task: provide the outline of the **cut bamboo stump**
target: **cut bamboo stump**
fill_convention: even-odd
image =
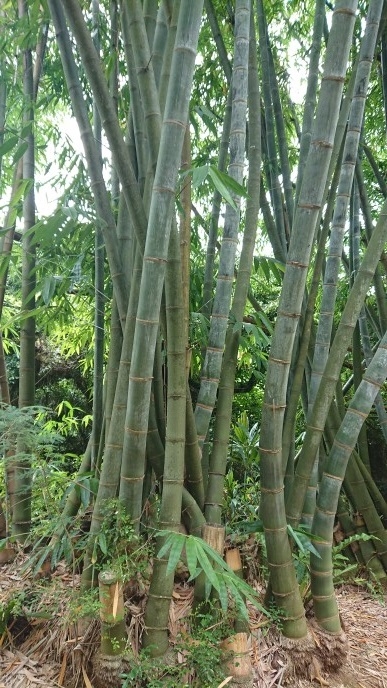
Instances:
[[[218,525],[214,525],[204,524],[202,530],[202,534],[203,540],[207,543],[218,553],[223,556],[225,536],[225,527]]]
[[[226,551],[225,556],[225,560],[227,564],[230,568],[238,577],[243,578],[242,562],[240,552],[238,548],[234,548]]]
[[[227,564],[230,568],[239,578],[243,579],[243,569],[241,556],[239,548],[233,548],[226,551],[225,556],[225,560]],[[234,624],[234,629],[237,634],[244,634],[249,633],[249,625],[246,619],[240,614],[238,614]]]
[[[17,554],[16,550],[11,547],[6,547],[1,550],[0,551],[0,565],[10,563],[16,558],[16,554]]]
[[[114,572],[110,571],[104,571],[99,574],[99,597],[101,606],[100,611],[100,616],[102,624],[101,633],[101,654],[108,656],[115,656],[120,654],[124,651],[127,640],[127,636],[125,622],[125,615],[122,583]]]
[[[233,678],[233,684],[238,685],[246,685],[250,683],[252,679],[252,668],[248,645],[248,633],[237,633],[222,641],[221,646],[226,655],[225,666],[226,673]]]

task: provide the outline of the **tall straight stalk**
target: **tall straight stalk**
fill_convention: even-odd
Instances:
[[[231,301],[240,215],[240,197],[234,197],[235,207],[227,204],[225,216],[216,290],[211,318],[208,345],[202,371],[201,384],[195,411],[195,419],[199,442],[202,446],[207,434],[213,409],[215,404],[221,369]],[[229,175],[241,184],[243,177],[246,136],[247,97],[248,87],[248,65],[250,18],[250,0],[238,0],[236,4],[235,17],[235,42],[232,85],[233,97],[231,118]]]
[[[214,432],[213,448],[210,459],[205,509],[207,523],[220,525],[224,490],[224,478],[226,470],[234,393],[234,386],[240,337],[240,331],[234,331],[234,323],[242,322],[250,282],[251,268],[253,262],[259,205],[261,146],[261,125],[260,98],[257,64],[254,22],[251,13],[248,83],[249,127],[248,153],[249,159],[248,197],[246,208],[245,227],[242,248],[231,311],[232,318],[227,330],[224,357],[220,381]]]
[[[145,465],[145,455],[154,355],[159,326],[160,311],[174,202],[174,198],[184,136],[188,118],[188,110],[203,4],[201,0],[194,3],[182,0],[180,8],[166,104],[148,223],[133,349],[125,426],[124,453],[131,457],[131,474],[127,492],[129,514],[138,528],[142,506],[142,487]]]
[[[36,249],[33,232],[29,231],[35,224],[35,142],[33,129],[34,115],[34,90],[32,52],[30,48],[24,48],[23,53],[23,85],[24,107],[23,124],[29,125],[26,137],[28,147],[23,157],[23,178],[30,180],[30,186],[23,203],[23,212],[24,222],[22,242],[22,283],[20,353],[19,402],[19,408],[35,405],[35,318],[33,314],[35,307],[35,293],[36,279],[35,275]],[[28,455],[28,449],[21,438],[18,442],[16,458],[14,462],[14,498],[12,520],[12,533],[22,544],[25,540],[30,530],[31,518],[31,467]],[[28,16],[28,6],[26,0],[18,0],[19,17],[25,20]]]
[[[219,220],[221,205],[221,193],[216,189],[213,196],[210,222],[209,229],[204,273],[203,296],[203,303],[202,310],[203,314],[210,318],[213,304],[213,293],[214,271]],[[228,94],[223,122],[222,134],[220,143],[217,167],[221,171],[225,171],[229,144],[231,122],[232,104],[232,91],[230,87]]]
[[[95,229],[94,281],[94,299],[95,303],[94,324],[94,345],[93,378],[92,441],[91,448],[92,456],[91,461],[93,471],[97,464],[99,447],[103,423],[103,385],[104,363],[104,319],[105,305],[104,282],[104,261],[105,257],[103,233],[100,223],[97,221]],[[101,161],[102,170],[102,132],[100,116],[97,107],[93,103],[93,132],[96,145]],[[96,49],[99,55],[100,50],[99,19],[99,0],[92,0],[93,36]]]
[[[180,249],[176,228],[172,229],[166,276],[166,287],[167,335],[168,349],[167,354],[168,372],[167,413],[165,456],[163,475],[163,486],[160,513],[160,529],[178,531],[181,522],[182,492],[184,477],[185,430],[186,412],[186,380],[185,333],[182,323],[184,316],[184,309]],[[168,647],[168,626],[169,608],[172,597],[174,581],[174,572],[167,573],[167,559],[155,558],[153,572],[144,619],[146,632],[143,645],[157,647],[156,654],[164,654]]]
[[[293,226],[277,317],[268,364],[262,416],[260,449],[261,459],[261,511],[264,527],[273,594],[277,605],[283,614],[283,629],[286,636],[298,638],[307,634],[303,607],[296,579],[288,537],[283,490],[282,435],[288,380],[294,342],[304,296],[307,270],[323,199],[337,124],[348,57],[351,44],[357,3],[343,1],[337,4],[332,20],[332,26],[327,48],[324,72],[316,114],[314,136],[310,146]]]

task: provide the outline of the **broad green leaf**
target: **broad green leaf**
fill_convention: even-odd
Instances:
[[[264,532],[263,526],[263,522],[259,519],[252,521],[242,521],[235,524],[235,530],[244,533],[251,533],[260,532],[260,533]]]
[[[31,120],[27,122],[23,127],[20,134],[20,138],[23,139],[29,134],[32,128],[33,122],[33,120]]]
[[[19,141],[19,137],[17,136],[10,136],[0,147],[0,157],[1,157],[6,154],[10,151],[17,145]]]
[[[106,537],[105,533],[101,531],[97,536],[98,544],[102,552],[105,556],[109,553],[108,552]]]
[[[219,171],[215,169],[212,165],[209,170],[209,174],[213,182],[215,187],[220,194],[229,205],[237,212],[237,206],[230,192],[229,188],[224,182],[220,176]]]
[[[209,169],[210,169],[208,165],[204,165],[204,166],[192,168],[192,181],[193,187],[200,187],[208,175],[209,173]]]
[[[207,553],[208,557],[211,559],[223,569],[229,571],[231,570],[226,563],[222,557],[207,543],[203,540],[202,542],[202,546],[203,550]]]
[[[228,587],[232,598],[238,610],[244,619],[248,620],[248,614],[247,610],[246,605],[234,581],[229,577],[227,583],[228,581]]]
[[[185,539],[183,535],[179,533],[176,533],[176,537],[172,543],[170,550],[168,562],[166,571],[167,575],[174,572],[178,563],[181,558],[184,545],[185,544],[184,539]]]
[[[256,315],[271,335],[273,332],[273,327],[271,323],[264,313],[260,311],[256,313]]]
[[[206,577],[213,587],[219,592],[219,585],[218,578],[214,570],[213,566],[204,550],[204,547],[201,547],[199,541],[197,544],[197,556],[200,564]],[[207,544],[203,540],[203,545]]]
[[[166,539],[166,540],[158,552],[157,557],[160,559],[164,558],[171,548],[173,540],[172,540],[171,536],[174,533],[170,533]],[[165,537],[165,533],[161,532],[156,533],[156,537]]]
[[[288,527],[288,531],[295,541],[297,545],[302,552],[308,551],[315,555],[316,557],[321,558],[321,556],[317,549],[314,546],[311,541],[313,539],[316,541],[324,541],[323,538],[315,537],[314,539],[310,533],[304,531],[299,528],[294,530],[289,524]]]
[[[223,184],[228,189],[238,196],[247,198],[248,196],[247,191],[244,186],[243,186],[232,177],[228,174],[220,170],[214,166],[211,166],[211,168],[214,172],[214,173]]]
[[[228,594],[226,584],[223,576],[219,574],[218,578],[219,586],[218,595],[219,593],[219,598],[221,605],[223,611],[226,611],[228,607]]]
[[[28,142],[24,141],[23,141],[18,147],[13,157],[13,161],[12,161],[14,165],[21,159],[28,148]]]
[[[193,579],[197,570],[197,563],[198,557],[197,559],[196,543],[194,539],[190,536],[188,536],[185,543],[187,564],[191,579]]]
[[[23,179],[19,184],[16,190],[11,199],[11,206],[14,207],[21,199],[25,195],[27,195],[31,187],[32,183],[32,179]],[[12,221],[10,224],[12,225]]]
[[[206,575],[204,580],[205,588],[205,592],[204,590],[205,598],[205,599],[209,599],[211,594],[212,588],[213,587],[210,580]]]
[[[82,482],[80,491],[81,499],[82,506],[85,508],[89,505],[90,501],[90,494],[89,481],[87,480]]]
[[[49,305],[53,296],[54,295],[57,281],[53,275],[52,275],[45,278],[41,289],[42,297],[45,305]]]
[[[288,532],[290,535],[294,540],[300,550],[304,553],[306,551],[304,547],[303,543],[296,532],[289,523],[287,526]]]

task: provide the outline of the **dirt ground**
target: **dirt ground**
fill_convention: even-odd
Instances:
[[[42,581],[40,585],[41,613],[27,621],[21,615],[0,638],[0,688],[75,688],[94,688],[90,667],[90,659],[98,646],[99,627],[97,620],[84,629],[63,620],[68,617],[67,602],[79,581],[64,565],[59,565],[50,582]],[[268,636],[264,617],[252,612],[251,621],[252,634],[251,647],[251,656],[254,674],[254,688],[273,688],[283,686],[290,688],[315,688],[322,685],[331,688],[387,688],[387,599],[376,599],[363,589],[348,585],[337,592],[340,611],[349,646],[347,661],[339,674],[329,676],[311,668],[311,680],[286,679],[286,668],[273,638]],[[11,591],[23,591],[26,606],[32,593],[31,581],[27,574],[20,572],[20,563],[17,559],[12,565],[0,566],[0,607],[9,597]],[[192,595],[191,589],[182,585],[176,588],[170,614],[170,630],[172,637],[177,633],[182,620],[189,612]],[[143,604],[134,605],[127,601],[129,624],[128,631],[134,648],[139,644],[142,627]],[[47,619],[49,609],[52,615],[52,608],[56,611],[53,618]],[[211,685],[202,688],[219,688]]]

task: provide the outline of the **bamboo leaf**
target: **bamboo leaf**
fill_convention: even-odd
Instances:
[[[296,532],[289,523],[287,527],[289,533],[294,540],[300,550],[304,553],[306,552],[304,545]]]
[[[6,154],[16,146],[19,140],[19,136],[10,136],[0,147],[0,157]]]
[[[196,543],[194,539],[190,536],[188,536],[185,543],[186,547],[186,554],[187,564],[191,579],[193,579],[196,577],[195,574],[197,571],[197,560],[198,560],[196,548]]]
[[[21,159],[28,148],[28,142],[24,141],[18,146],[18,147],[13,157],[13,164],[15,164]]]
[[[52,275],[45,278],[41,289],[42,297],[45,305],[49,305],[50,302],[55,292],[56,284],[57,282],[55,277]]]
[[[219,171],[215,168],[211,166],[209,170],[209,174],[213,182],[216,189],[230,206],[236,211],[237,210],[237,206],[231,194],[229,188],[225,184],[219,174]]]
[[[170,532],[167,537],[164,543],[161,547],[157,555],[158,558],[160,559],[164,558],[171,548],[173,543],[173,541],[172,537],[175,533]],[[165,533],[160,532],[156,534],[157,537],[161,537],[164,536],[165,538]]]
[[[211,166],[210,171],[213,170],[214,174],[221,183],[230,191],[231,191],[238,196],[248,198],[247,190],[238,182],[232,177],[228,174],[220,170],[214,166]]]
[[[219,587],[220,589],[218,578],[210,561],[203,547],[199,546],[202,544],[204,545],[206,544],[203,540],[203,543],[198,543],[197,550],[197,554],[199,562],[202,568],[206,578],[213,587],[219,592]]]
[[[178,563],[181,558],[182,552],[184,545],[184,537],[181,533],[176,533],[170,549],[169,557],[166,571],[167,575],[174,572]]]
[[[108,554],[108,550],[107,545],[106,536],[104,532],[100,532],[97,537],[98,540],[98,544],[102,552],[105,556]],[[81,488],[81,492],[82,494],[82,490]]]
[[[248,614],[247,610],[246,605],[234,581],[229,578],[228,581],[228,587],[232,598],[238,610],[244,619],[248,620]]]
[[[226,584],[223,576],[219,575],[221,576],[218,576],[219,587],[219,591],[218,591],[220,603],[223,611],[227,611],[228,605],[228,594]]]
[[[258,519],[253,521],[243,521],[235,523],[235,530],[241,533],[253,533],[258,532],[263,533],[263,525],[262,520]]]
[[[209,167],[208,165],[204,165],[204,166],[192,168],[192,183],[194,188],[201,186],[201,185],[209,174]]]

